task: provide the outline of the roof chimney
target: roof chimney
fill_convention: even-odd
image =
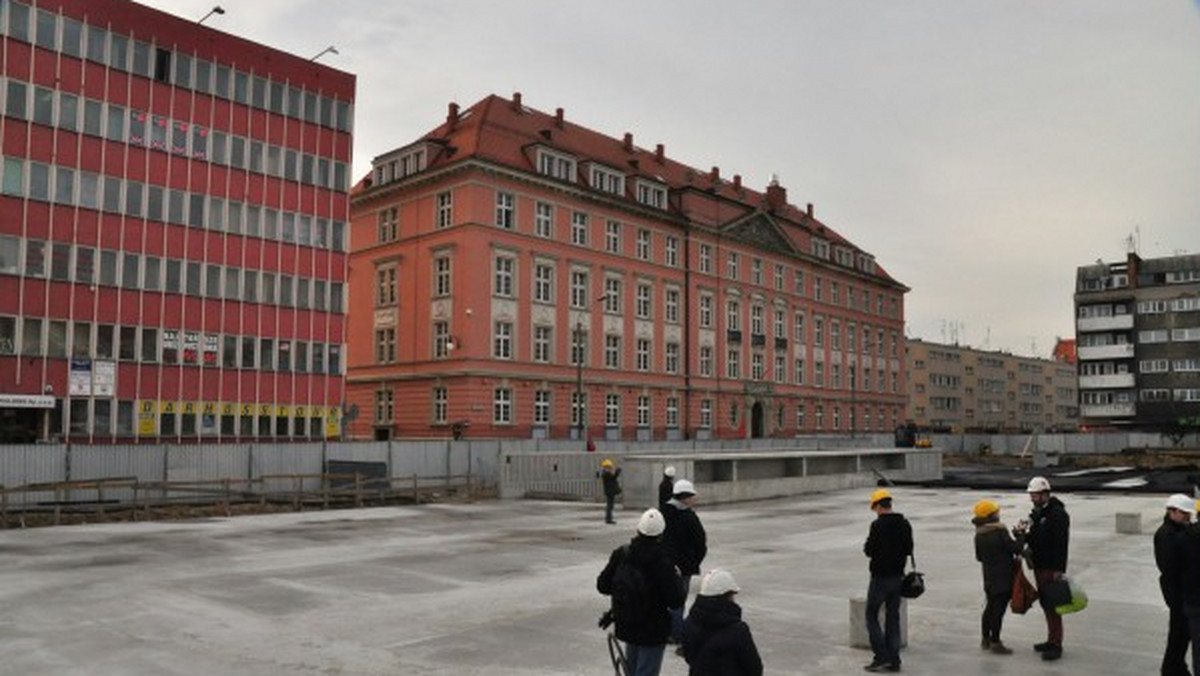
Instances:
[[[742,188],[741,179],[742,181],[741,177],[738,173],[733,176],[733,186],[736,191],[740,192]]]
[[[555,126],[561,129],[564,127],[564,109],[560,107],[556,109]]]
[[[623,144],[626,152],[633,152],[634,148],[633,143],[633,137],[632,133],[626,132],[624,135]]]
[[[773,210],[779,210],[786,206],[787,200],[786,189],[779,185],[777,176],[773,176],[771,181],[766,190],[766,197],[769,208]]]
[[[806,210],[806,214],[810,219],[813,218],[814,211],[812,203],[807,203]]]
[[[459,121],[459,105],[454,102],[450,102],[448,108],[448,113],[446,121],[450,129],[454,129]]]
[[[514,92],[512,99],[512,109],[520,113],[522,109],[522,96],[520,92]]]
[[[655,157],[656,161],[660,164],[664,162],[665,152],[664,145],[660,143],[656,145]]]
[[[720,171],[718,166],[713,166],[711,170],[710,177],[711,180],[714,185],[714,188],[719,187],[720,181]]]

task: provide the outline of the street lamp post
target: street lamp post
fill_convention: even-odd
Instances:
[[[573,353],[576,363],[576,418],[577,436],[579,440],[584,442],[586,451],[586,442],[584,438],[584,420],[582,374],[583,349],[581,344],[582,334],[582,320],[577,317],[574,333],[574,346]]]

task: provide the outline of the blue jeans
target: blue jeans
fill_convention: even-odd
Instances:
[[[882,577],[872,577],[869,585],[865,609],[867,630],[874,655],[873,662],[900,665],[900,633],[899,610],[902,575]],[[879,611],[882,606],[885,610],[885,626],[881,632],[879,620]]]
[[[683,590],[684,603],[678,608],[671,610],[671,641],[677,644],[682,644],[683,638],[685,620],[684,615],[687,604],[687,599],[690,589],[690,585],[691,575],[680,575],[679,582]]]
[[[659,676],[666,645],[642,646],[625,641],[625,654],[627,665],[627,676]]]

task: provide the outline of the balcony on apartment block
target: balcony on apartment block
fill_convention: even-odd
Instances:
[[[1077,332],[1090,332],[1112,330],[1128,330],[1133,328],[1134,322],[1133,314],[1119,314],[1121,315],[1081,318],[1077,319]]]
[[[1107,418],[1132,417],[1136,414],[1136,405],[1133,403],[1113,403],[1109,404],[1085,404],[1080,406],[1080,417],[1085,418]]]
[[[1134,356],[1134,345],[1131,343],[1120,344],[1097,346],[1081,346],[1077,348],[1078,356],[1078,360],[1082,361],[1108,359],[1132,359]]]
[[[1083,375],[1079,376],[1079,389],[1132,389],[1135,385],[1135,376],[1131,373],[1124,373],[1120,374],[1094,375]]]

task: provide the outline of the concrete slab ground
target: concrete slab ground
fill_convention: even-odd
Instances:
[[[613,674],[596,618],[607,605],[593,584],[610,551],[631,536],[638,514],[622,512],[617,526],[604,526],[600,506],[571,503],[493,501],[176,522],[114,524],[0,531],[0,671],[6,674],[103,675],[269,675],[484,674],[502,676]],[[927,575],[928,592],[909,606],[910,642],[903,655],[906,674],[1071,674],[1137,676],[1158,672],[1167,618],[1157,586],[1151,541],[1165,495],[1062,494],[1073,521],[1070,571],[1083,583],[1091,598],[1090,608],[1066,618],[1065,656],[1059,663],[1042,663],[1029,647],[1044,638],[1044,621],[1038,612],[1006,618],[1004,637],[1017,654],[999,657],[979,651],[981,575],[973,554],[969,507],[982,496],[998,499],[1010,524],[1029,510],[1023,492],[1001,494],[952,489],[897,488],[896,507],[913,521],[919,566]],[[739,596],[769,674],[838,675],[860,673],[870,654],[848,646],[849,597],[865,594],[867,575],[861,548],[870,520],[865,490],[699,509],[711,542],[706,565],[732,568],[743,590]],[[1117,512],[1139,512],[1146,521],[1141,535],[1117,535],[1114,522]],[[686,675],[684,660],[668,653],[663,674]]]

